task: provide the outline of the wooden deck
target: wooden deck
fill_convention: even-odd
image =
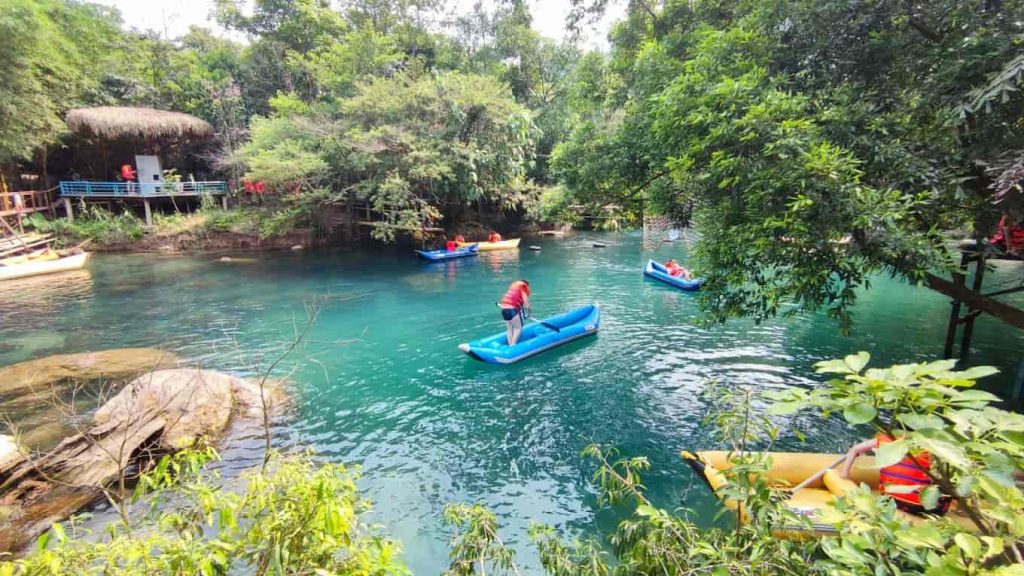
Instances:
[[[48,211],[52,212],[52,205],[54,201],[54,190],[32,190],[30,191],[0,192],[0,217],[23,215],[39,212]]]

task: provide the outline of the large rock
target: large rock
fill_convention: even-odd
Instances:
[[[233,387],[244,385],[244,380],[227,374],[197,369],[167,369],[144,374],[130,383],[95,413],[96,425],[129,428],[141,416],[158,419],[162,422],[161,435],[157,440],[158,446],[165,450],[173,450],[185,447],[203,436],[214,437],[219,436],[229,422],[233,405]]]
[[[202,437],[215,438],[224,433],[234,413],[245,418],[260,416],[263,404],[259,385],[227,374],[199,369],[165,369],[145,374],[135,379],[97,410],[92,427],[63,441],[47,454],[7,467],[0,466],[0,508],[0,516],[7,516],[0,526],[0,551],[16,551],[55,522],[60,521],[97,498],[101,488],[115,483],[121,471],[151,455],[180,450]],[[262,395],[271,410],[285,401],[279,381],[267,380]]]
[[[85,353],[56,355],[20,363],[0,368],[0,395],[11,395],[43,390],[63,381],[87,381],[105,379],[127,379],[149,371],[176,366],[178,361],[174,355],[162,350],[151,348],[127,348]]]

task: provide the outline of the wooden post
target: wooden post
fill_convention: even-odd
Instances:
[[[972,308],[966,317],[964,329],[961,339],[960,350],[960,356],[961,362],[966,362],[969,355],[975,321],[978,314]],[[975,293],[980,293],[983,282],[986,264],[984,255],[984,251],[979,252],[975,260],[975,274],[972,285],[972,291]]]
[[[72,203],[70,198],[64,197],[63,199],[67,217],[68,221],[73,223],[74,219]]]
[[[960,322],[960,313],[962,305],[961,301],[954,297],[951,307],[951,311],[947,329],[944,351],[944,358],[949,359],[953,357],[953,350],[956,336]],[[954,284],[962,287],[965,282],[965,274],[955,271],[952,275]],[[967,253],[962,253],[960,269],[965,270],[969,260]]]
[[[221,196],[222,204],[222,209],[226,211],[227,209],[228,211],[228,203],[227,196],[226,194]]]
[[[147,227],[152,225],[152,220],[151,207],[148,199],[144,199],[145,220]]]

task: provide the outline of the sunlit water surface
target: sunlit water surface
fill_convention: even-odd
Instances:
[[[875,364],[932,359],[940,355],[950,303],[939,294],[880,278],[858,299],[855,334],[845,338],[822,316],[801,316],[760,325],[740,320],[708,330],[693,325],[699,314],[693,296],[641,278],[646,257],[686,259],[685,243],[661,246],[656,252],[641,252],[639,233],[602,235],[578,234],[561,239],[525,239],[521,251],[486,253],[475,259],[429,265],[400,250],[240,255],[255,261],[223,263],[214,256],[96,255],[87,272],[64,276],[59,283],[24,283],[0,290],[0,365],[52,354],[134,346],[159,346],[206,367],[251,374],[277,356],[305,320],[305,304],[319,302],[322,311],[303,348],[280,366],[295,382],[295,406],[274,432],[281,447],[313,446],[323,458],[363,465],[365,494],[375,501],[373,518],[404,543],[406,560],[417,574],[438,574],[447,564],[449,532],[440,520],[443,506],[450,502],[484,502],[500,515],[504,535],[528,569],[537,564],[526,534],[531,521],[553,524],[571,535],[593,535],[615,526],[616,516],[597,509],[590,477],[594,466],[579,455],[588,442],[614,443],[624,455],[647,455],[653,466],[646,483],[655,502],[668,507],[687,506],[709,523],[716,510],[709,494],[679,460],[678,450],[717,447],[702,422],[708,407],[700,395],[709,381],[771,389],[814,385],[813,363],[859,350],[871,351]],[[503,328],[495,303],[508,283],[521,276],[531,280],[535,315],[542,317],[596,300],[602,311],[601,334],[511,366],[497,367],[475,362],[458,351],[457,344]],[[1024,349],[1021,335],[984,316],[976,329],[974,364],[996,364],[1005,372],[990,385],[1008,387]],[[841,451],[855,437],[843,425],[810,417],[780,420],[782,450]],[[261,443],[244,434],[223,448],[228,475],[254,463]],[[1011,263],[1002,263],[985,285],[994,289],[1009,281]],[[796,438],[795,427],[808,436],[803,445]],[[591,247],[597,237],[608,247]]]

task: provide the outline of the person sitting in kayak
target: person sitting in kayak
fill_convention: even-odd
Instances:
[[[914,455],[908,454],[898,463],[881,468],[879,486],[882,493],[894,499],[898,509],[917,515],[928,514],[946,514],[952,500],[947,496],[941,496],[935,509],[926,509],[920,499],[920,491],[932,483],[927,471],[931,469],[930,454],[925,450]],[[849,478],[851,469],[856,458],[865,453],[877,450],[879,446],[894,441],[890,436],[879,434],[874,438],[866,440],[852,446],[847,453],[845,464],[841,474],[842,478]],[[907,487],[911,487],[911,491],[907,492]]]
[[[671,259],[666,262],[665,267],[671,277],[681,277],[686,280],[691,280],[691,273],[687,269],[680,267],[674,259]]]
[[[520,279],[512,282],[498,304],[501,309],[502,318],[506,323],[508,334],[507,341],[510,346],[518,342],[523,326],[524,318],[529,315],[530,303],[529,304],[530,288],[528,281]]]
[[[500,242],[502,239],[501,235],[495,231],[492,231],[489,236],[488,238],[488,242],[494,243],[496,242]]]
[[[1004,213],[997,225],[997,230],[988,243],[1002,253],[1018,255],[1024,253],[1024,225],[1019,224],[1011,225],[1009,222],[1008,215]]]
[[[466,242],[465,237],[461,234],[457,234],[454,239],[456,243],[464,243]]]
[[[446,243],[446,251],[451,252],[453,252],[457,250],[458,246],[457,244],[457,240],[448,240]]]

